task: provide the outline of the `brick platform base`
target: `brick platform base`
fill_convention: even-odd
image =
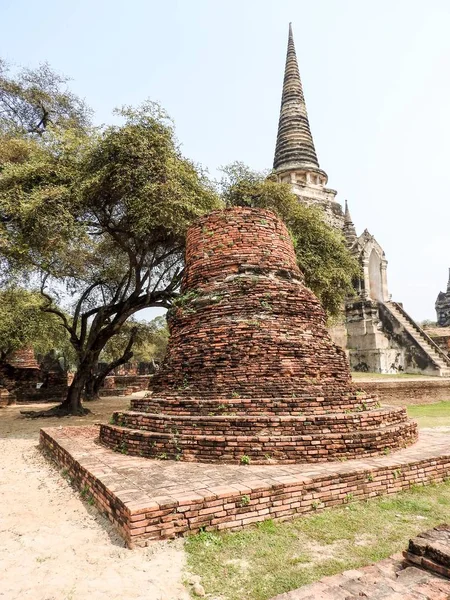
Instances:
[[[420,440],[412,447],[377,458],[328,463],[281,465],[226,465],[176,462],[167,460],[154,460],[115,453],[98,443],[98,427],[42,428],[40,441],[41,447],[61,468],[65,469],[75,484],[116,526],[130,548],[145,545],[151,540],[169,538],[197,531],[201,528],[238,530],[251,523],[270,519],[286,519],[323,508],[407,489],[413,484],[439,482],[450,475],[450,434],[429,430],[421,433]]]

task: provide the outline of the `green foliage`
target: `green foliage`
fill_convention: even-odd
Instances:
[[[80,381],[90,377],[105,345],[137,311],[150,306],[170,308],[180,281],[186,230],[197,217],[221,205],[217,195],[201,170],[181,155],[170,120],[158,104],[148,103],[136,110],[127,107],[117,111],[123,123],[97,130],[74,128],[49,128],[39,136],[26,139],[0,135],[1,176],[0,181],[0,254],[8,267],[40,277],[41,290],[47,301],[46,309],[59,316],[77,355],[78,369],[72,388],[78,390]],[[63,311],[58,305],[60,298],[67,301]]]
[[[0,358],[6,361],[13,351],[29,346],[32,346],[36,354],[43,355],[53,349],[57,349],[63,352],[67,350],[68,337],[56,316],[42,311],[43,300],[40,294],[18,287],[8,287],[0,291]]]
[[[87,126],[90,119],[90,111],[82,100],[67,89],[66,85],[68,79],[54,72],[46,62],[35,69],[23,69],[11,76],[9,66],[4,60],[0,59],[0,132],[16,135],[42,135],[49,126],[69,128]]]
[[[298,264],[305,277],[305,283],[318,297],[329,316],[337,316],[342,310],[342,304],[348,296],[353,294],[352,280],[360,275],[360,268],[356,260],[350,255],[342,235],[326,224],[319,209],[308,207],[298,202],[297,197],[292,192],[289,184],[279,183],[272,176],[252,171],[241,163],[234,163],[222,169],[225,175],[221,183],[222,196],[227,206],[249,206],[268,209],[274,212],[284,220],[292,236],[296,252]]]
[[[108,341],[103,350],[100,356],[101,361],[113,362],[122,356],[128,343],[132,328],[136,330],[135,340],[132,348],[133,352],[133,361],[138,362],[149,362],[153,360],[160,362],[164,357],[166,351],[169,335],[166,319],[164,316],[159,316],[149,322],[145,321],[137,321],[131,318],[123,325],[119,332]]]

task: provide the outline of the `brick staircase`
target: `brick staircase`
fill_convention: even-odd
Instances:
[[[399,303],[393,302],[387,302],[383,305],[395,319],[408,333],[413,342],[425,352],[435,367],[440,377],[450,377],[450,359],[424,331],[408,314]]]

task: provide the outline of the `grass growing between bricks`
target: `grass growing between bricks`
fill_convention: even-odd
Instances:
[[[420,428],[446,426],[450,426],[450,401],[443,401],[438,403],[419,405],[412,405],[407,407],[407,411],[409,416],[417,421]]]
[[[364,566],[387,557],[406,548],[409,539],[417,534],[438,524],[448,522],[450,517],[450,481],[441,484],[415,487],[391,497],[384,497],[351,504],[285,522],[266,521],[239,532],[202,532],[187,539],[185,544],[189,571],[200,576],[206,593],[224,600],[264,600],[322,578],[349,569]]]

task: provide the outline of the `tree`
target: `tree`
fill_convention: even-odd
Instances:
[[[47,130],[40,141],[29,140],[21,162],[4,162],[0,183],[0,239],[9,264],[17,264],[41,278],[41,294],[46,298],[45,311],[58,317],[68,333],[77,357],[78,367],[66,400],[53,413],[83,414],[81,395],[107,342],[120,331],[126,320],[143,308],[154,306],[168,308],[176,295],[183,266],[182,261],[186,229],[199,216],[221,205],[216,194],[201,170],[181,155],[175,139],[172,124],[158,105],[149,103],[138,109],[125,108],[118,112],[125,123],[88,133],[77,130]]]
[[[137,321],[133,318],[124,323],[119,332],[108,340],[100,356],[101,366],[94,369],[85,386],[85,399],[90,400],[98,399],[101,388],[107,375],[118,367],[129,362],[133,359],[150,361],[162,359],[166,350],[169,334],[165,317],[158,317],[151,322]]]
[[[273,176],[253,171],[241,163],[236,162],[222,169],[225,175],[220,185],[224,202],[229,206],[252,206],[271,210],[280,216],[287,226],[292,236],[299,267],[305,276],[305,283],[314,292],[321,302],[329,317],[336,317],[341,313],[343,304],[346,298],[354,293],[352,283],[353,279],[360,276],[360,267],[356,259],[352,257],[346,246],[343,236],[324,222],[320,209],[306,206],[298,201],[289,184],[279,183]]]
[[[53,349],[62,350],[67,343],[67,334],[61,326],[60,321],[55,316],[42,311],[43,300],[40,294],[18,287],[10,287],[0,290],[0,363],[6,363],[14,352],[31,345],[37,354],[45,354]]]
[[[142,332],[138,341],[135,345],[134,352],[134,357],[136,361],[143,362],[150,362],[161,363],[165,356],[169,338],[169,331],[166,318],[165,316],[158,316],[148,323],[144,323],[145,328]]]
[[[140,362],[149,362],[153,360],[159,362],[163,359],[166,351],[169,335],[166,316],[159,316],[150,321],[138,321],[131,317],[118,334],[109,340],[102,352],[100,360],[110,362],[118,360],[123,354],[129,342],[130,336],[133,330],[135,331],[132,348],[133,352],[133,360]]]
[[[77,127],[84,128],[89,125],[91,111],[81,99],[67,89],[66,84],[69,79],[54,72],[46,62],[35,69],[21,69],[16,75],[11,75],[8,63],[0,58],[0,132],[4,135],[31,135],[42,136],[49,126],[60,128],[72,128]]]

